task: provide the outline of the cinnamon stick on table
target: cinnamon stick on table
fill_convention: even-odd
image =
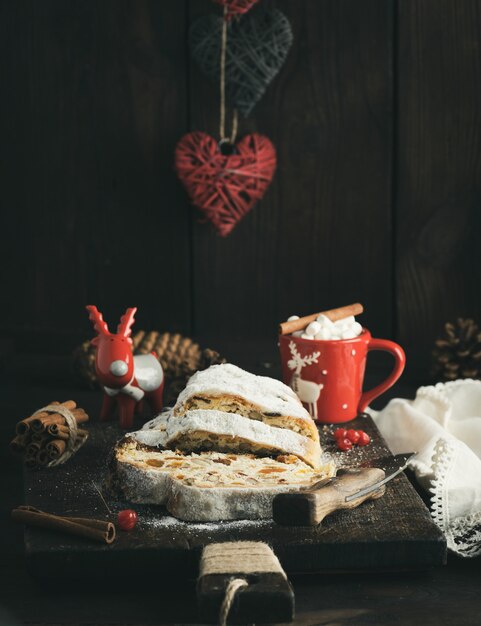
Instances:
[[[46,451],[48,455],[49,459],[54,459],[58,458],[65,452],[66,446],[66,441],[59,439],[55,439],[47,443],[46,447]]]
[[[48,417],[51,414],[45,411],[36,414],[24,419],[17,423],[16,427],[16,431],[18,435],[23,435],[30,431],[32,423],[40,419]],[[72,409],[76,408],[76,403],[70,400],[62,403],[65,408]],[[52,405],[60,405],[59,401],[55,401],[50,403]]]
[[[46,431],[51,437],[59,439],[66,441],[69,439],[69,429],[67,426],[55,424],[51,424],[47,426]]]
[[[45,448],[41,448],[37,454],[35,458],[36,458],[37,464],[40,467],[44,467],[48,464],[51,459],[50,459],[47,451]]]
[[[16,454],[20,454],[24,453],[26,446],[26,437],[23,435],[17,435],[10,443],[10,450]]]
[[[17,423],[16,430],[17,434],[21,435],[25,435],[30,431],[31,427],[31,423],[36,419],[40,417],[45,417],[50,414],[47,412],[42,412],[24,419]],[[49,404],[55,405],[60,404],[58,401],[54,401]]]
[[[46,432],[52,437],[56,439],[61,439],[65,441],[69,440],[69,430],[68,426],[57,424],[52,424],[47,427]],[[86,430],[78,428],[77,432],[79,436],[85,436],[89,433]]]
[[[93,519],[72,517],[72,518],[58,516],[44,512],[30,506],[20,506],[13,510],[11,515],[13,520],[22,523],[29,525],[63,532],[110,544],[114,541],[116,533],[114,524],[108,521],[97,520]]]
[[[50,413],[43,417],[44,414],[39,414],[31,423],[31,428],[33,432],[40,432],[46,429],[50,425],[54,424],[65,425],[65,419],[60,413]],[[70,411],[78,424],[84,423],[89,419],[87,414],[82,408],[76,408]]]
[[[40,450],[41,446],[41,444],[37,442],[30,442],[26,448],[25,454],[26,453],[26,458],[35,457],[37,457],[36,456]]]
[[[292,333],[303,329],[310,323],[316,320],[319,315],[324,315],[334,322],[350,316],[355,316],[361,314],[364,309],[362,304],[358,303],[354,303],[346,306],[316,313],[295,320],[283,322],[279,326],[279,334],[284,335]]]

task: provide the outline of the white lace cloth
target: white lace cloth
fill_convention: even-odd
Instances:
[[[475,556],[481,553],[481,381],[459,380],[453,382],[418,388],[415,400],[394,399],[380,412],[369,411],[394,454],[412,451],[419,452],[411,465],[420,484],[431,493],[431,515],[446,536],[448,548],[462,556]]]

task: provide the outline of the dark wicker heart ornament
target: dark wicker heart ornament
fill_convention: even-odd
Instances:
[[[254,133],[243,137],[233,148],[233,154],[223,154],[217,142],[205,132],[195,131],[182,137],[175,148],[175,169],[188,194],[191,201],[213,225],[219,235],[224,236],[229,234],[241,218],[247,214],[262,197],[270,184],[276,168],[276,152],[274,146],[267,137]]]
[[[228,28],[225,77],[226,93],[229,104],[237,109],[246,117],[254,106],[264,94],[267,87],[284,63],[293,39],[291,26],[286,16],[279,10],[250,12],[238,20],[229,21]],[[219,80],[222,18],[213,15],[209,15],[196,20],[190,30],[190,40],[191,54],[202,70],[210,78]]]
[[[229,20],[236,16],[241,15],[249,11],[252,7],[258,0],[212,0],[217,4],[227,7],[227,19]]]

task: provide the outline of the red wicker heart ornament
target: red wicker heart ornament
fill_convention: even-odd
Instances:
[[[243,14],[250,10],[250,8],[259,0],[214,0],[215,3],[227,7],[227,19],[230,19],[234,16],[238,16]]]
[[[274,146],[267,137],[255,133],[244,136],[235,146],[232,154],[223,154],[217,142],[205,132],[196,131],[187,134],[178,142],[175,152],[175,169],[188,194],[191,201],[213,225],[217,232],[222,236],[228,235],[241,218],[251,210],[257,201],[261,199],[270,184],[276,168],[276,152]]]

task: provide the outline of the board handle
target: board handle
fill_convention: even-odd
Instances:
[[[339,470],[335,477],[321,481],[312,488],[301,492],[278,494],[273,500],[273,518],[276,523],[287,526],[317,526],[328,515],[338,510],[355,508],[365,501],[380,498],[385,492],[385,485],[370,493],[350,501],[346,503],[346,497],[350,496],[367,487],[374,485],[385,477],[385,472],[378,468],[359,468],[357,469]]]
[[[238,624],[281,622],[291,622],[294,617],[294,592],[281,565],[271,548],[263,542],[247,541],[216,543],[205,546],[201,558],[199,576],[197,582],[197,600],[200,620],[204,623],[221,623]]]

